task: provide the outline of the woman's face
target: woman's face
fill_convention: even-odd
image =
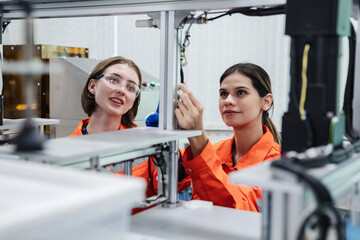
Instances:
[[[219,100],[219,108],[222,118],[226,125],[235,128],[239,127],[243,127],[250,124],[262,124],[262,112],[268,110],[271,106],[272,100],[272,96],[270,93],[262,98],[257,91],[253,86],[251,79],[237,72],[232,74],[225,78],[221,84],[219,92],[220,97]]]
[[[136,97],[135,93],[128,90],[127,86],[132,83],[138,86],[140,81],[136,72],[136,71],[127,64],[116,64],[108,67],[102,74],[109,76],[114,76],[114,79],[121,81],[121,84],[114,84],[115,81],[110,77],[102,77],[97,80],[90,80],[88,87],[89,91],[95,96],[96,107],[95,112],[103,114],[107,114],[108,116],[117,117],[124,115],[128,110],[132,108]]]

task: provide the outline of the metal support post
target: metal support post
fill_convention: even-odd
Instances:
[[[277,190],[276,188],[268,189],[263,189],[262,207],[261,208],[262,215],[261,232],[262,232],[261,237],[262,240],[295,240],[304,215],[303,212],[304,211],[303,198],[304,193],[303,186],[299,184],[299,185],[290,190],[285,190],[281,189]]]
[[[161,25],[160,34],[160,94],[159,117],[159,128],[166,130],[172,130],[176,129],[176,119],[174,115],[174,111],[176,107],[176,100],[177,84],[179,76],[177,69],[179,65],[180,61],[179,52],[180,54],[179,46],[179,42],[177,36],[177,30],[175,26],[175,11],[162,11],[160,17],[160,27]]]
[[[90,158],[90,169],[93,170],[99,170],[99,156],[94,156]]]
[[[168,182],[168,194],[169,192],[168,199],[168,207],[175,207],[178,202],[177,188],[178,172],[178,158],[177,160],[178,145],[177,141],[172,141],[169,146],[169,150],[170,162],[169,161],[167,165],[168,167],[168,177],[169,175]]]
[[[179,70],[180,58],[180,53],[181,31],[178,27],[175,16],[175,11],[162,11],[160,15],[160,49],[160,93],[159,116],[159,129],[172,130],[177,129],[177,124],[174,112],[177,100],[177,85],[179,82],[180,74]],[[167,203],[171,207],[175,206],[178,201],[177,190],[177,154],[178,142],[174,141],[170,143],[169,152],[166,157],[165,161],[167,162],[167,171],[165,179],[168,180],[165,189],[162,188],[161,181],[159,181],[158,188],[159,189],[158,193],[159,195],[165,191],[165,196],[168,196]],[[161,179],[161,171],[159,171],[158,179]]]
[[[0,40],[0,125],[3,125],[3,84],[3,76],[2,72],[3,52],[2,35],[2,22],[3,18],[1,13],[0,20],[1,25]]]
[[[353,102],[353,127],[359,134],[360,132],[360,111],[357,110],[360,108],[360,96],[359,92],[360,86],[360,58],[360,43],[359,38],[356,42],[356,46],[355,67],[355,72],[353,94],[354,97]],[[356,35],[359,36],[360,32],[360,24],[358,24],[357,29]],[[359,19],[360,12],[359,7],[357,10],[358,17]]]
[[[132,174],[132,160],[128,160],[130,161],[125,161],[124,164],[124,175],[129,176],[133,175]]]
[[[25,70],[23,82],[23,87],[25,87],[25,98],[27,107],[26,110],[26,116],[27,120],[24,122],[23,128],[20,134],[15,137],[14,142],[16,145],[16,151],[28,151],[41,150],[43,147],[43,143],[45,140],[45,138],[39,134],[34,125],[32,118],[35,117],[35,112],[31,107],[35,100],[35,79],[36,71],[34,71],[36,63],[33,54],[33,29],[32,6],[30,2],[21,0],[17,3],[23,8],[26,15],[25,28],[24,30],[26,43],[23,52],[23,58],[27,65],[23,70]],[[41,66],[42,65],[37,62],[37,65]]]
[[[272,207],[271,209],[272,197],[271,192],[266,190],[263,190],[262,196],[261,213],[261,240],[267,240],[270,238],[271,228],[271,221]]]

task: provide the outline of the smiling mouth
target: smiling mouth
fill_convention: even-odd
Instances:
[[[116,103],[117,104],[123,104],[124,103],[123,100],[116,98],[110,98],[111,101]]]

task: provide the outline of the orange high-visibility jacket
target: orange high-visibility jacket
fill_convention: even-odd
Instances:
[[[141,163],[133,167],[132,168],[132,176],[136,177],[140,177],[146,180],[147,182],[146,197],[149,197],[153,196],[157,194],[158,184],[158,171],[157,166],[155,169],[154,163],[151,159],[150,157],[148,160]],[[83,129],[84,124],[88,124],[89,120],[89,118],[88,118],[81,120],[74,132],[70,135],[68,137],[80,136],[83,135],[82,132],[82,127]],[[191,185],[191,181],[190,177],[185,177],[187,178],[179,179],[178,184],[178,192],[180,192],[184,190],[190,186]],[[119,130],[128,129],[123,124],[121,124],[120,123]],[[123,175],[124,173],[123,171],[115,174],[119,174]]]
[[[281,147],[274,141],[273,136],[267,127],[263,126],[265,131],[264,135],[257,142],[238,162],[235,167],[233,166],[232,155],[232,147],[234,142],[234,138],[225,140],[212,145],[209,140],[203,152],[193,159],[190,146],[186,148],[183,157],[183,165],[191,177],[193,186],[193,199],[198,199],[212,201],[215,205],[258,212],[257,198],[261,199],[261,189],[243,185],[237,185],[230,183],[228,175],[231,171],[239,170],[252,165],[268,160],[280,157],[281,153]]]

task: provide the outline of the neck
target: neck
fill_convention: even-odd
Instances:
[[[105,132],[118,130],[121,122],[121,116],[111,117],[104,114],[98,114],[95,112],[93,112],[90,118],[87,128],[87,130],[89,134]]]
[[[233,155],[232,153],[234,166],[237,164],[241,157],[242,157],[249,151],[252,146],[254,146],[264,133],[262,125],[262,122],[260,125],[258,122],[254,122],[249,124],[245,126],[234,128],[234,138]]]

